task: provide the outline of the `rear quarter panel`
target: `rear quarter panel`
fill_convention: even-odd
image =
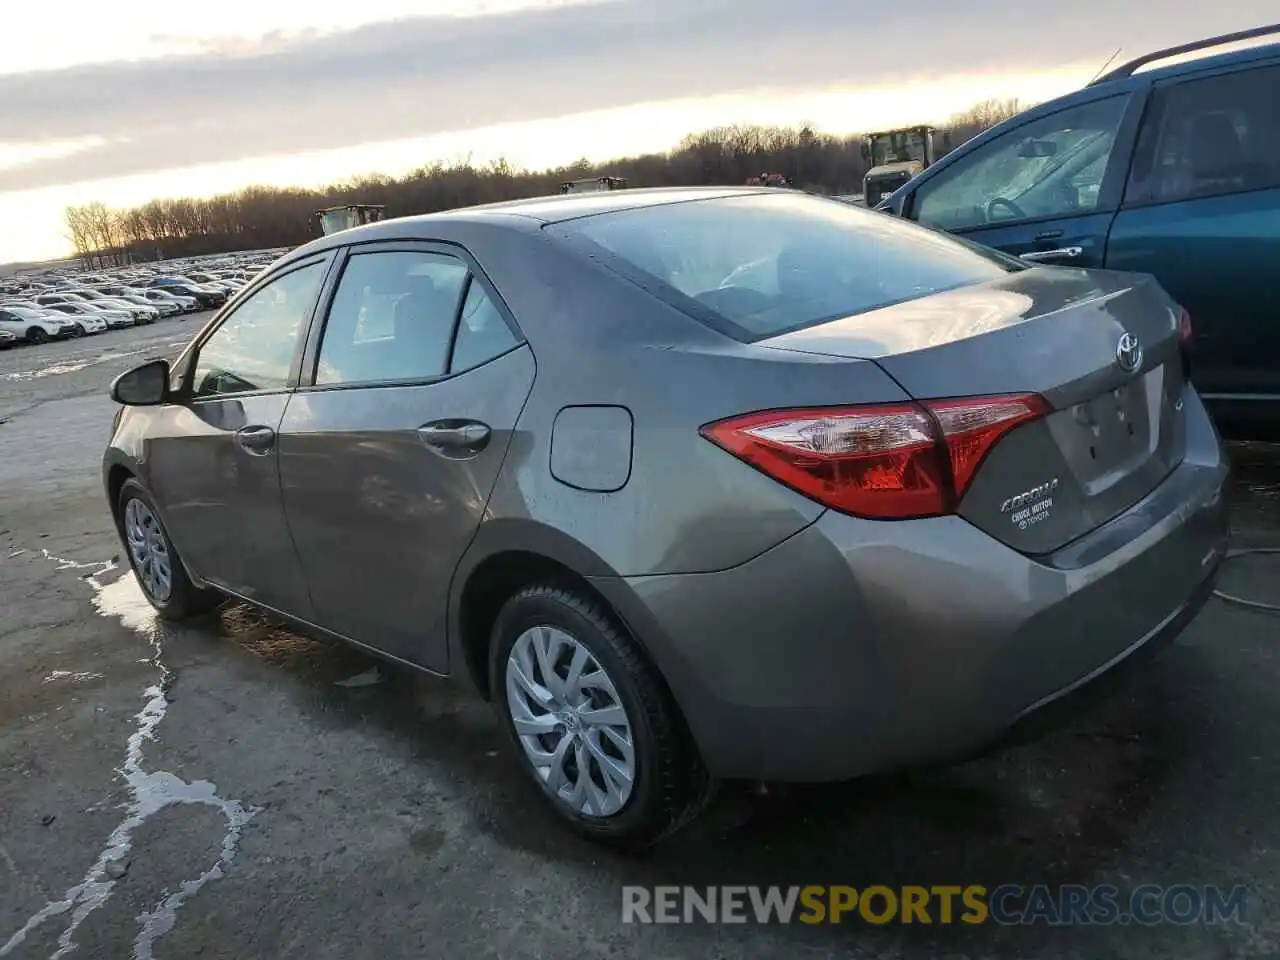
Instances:
[[[824,357],[808,357],[738,343],[713,332],[600,266],[537,234],[518,244],[500,242],[486,251],[473,248],[529,340],[537,361],[537,378],[518,425],[476,544],[485,550],[528,549],[568,541],[578,545],[583,574],[609,576],[708,572],[741,564],[814,522],[824,509],[725,453],[698,434],[702,424],[742,413],[789,406],[887,402],[906,399],[901,389],[871,362]],[[624,486],[611,492],[581,491],[555,478],[551,470],[551,426],[563,408],[577,405],[612,405],[626,408],[634,425],[630,472]]]

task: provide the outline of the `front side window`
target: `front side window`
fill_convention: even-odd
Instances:
[[[328,313],[316,371],[317,386],[364,382],[431,379],[445,374],[454,325],[468,273],[467,265],[453,256],[417,251],[394,251],[357,254],[349,258]]]
[[[988,142],[920,186],[915,195],[914,215],[920,222],[945,230],[968,229],[1038,218],[1067,216],[1091,212],[1098,206],[1102,182],[1129,98],[1124,94],[1072,107],[1020,126]]]
[[[286,386],[300,331],[309,318],[324,274],[324,263],[315,263],[279,277],[257,291],[239,306],[200,347],[194,363],[193,391],[196,397],[210,397],[253,391],[283,390]]]
[[[1267,66],[1163,86],[1154,92],[1139,143],[1125,200],[1126,204],[1165,203],[1280,186],[1280,66]]]
[[[1003,276],[1017,268],[1007,259],[897,218],[823,198],[788,192],[680,202],[580,218],[565,227],[615,256],[619,271],[660,283],[657,293],[692,315],[717,326],[730,336],[748,341]]]

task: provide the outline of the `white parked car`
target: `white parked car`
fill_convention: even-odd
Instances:
[[[71,319],[61,319],[26,308],[5,306],[0,308],[0,329],[11,333],[17,338],[33,344],[43,343],[49,340],[66,338],[80,335],[82,329]]]
[[[68,293],[73,293],[91,305],[108,309],[122,311],[130,315],[136,323],[150,323],[159,318],[159,313],[154,307],[129,303],[91,288],[78,288]]]
[[[85,317],[101,319],[111,329],[134,326],[134,319],[127,311],[98,307],[88,301],[69,301],[52,305],[53,309],[82,321]]]
[[[4,329],[0,329],[0,350],[6,349],[14,344],[18,341],[18,337],[11,331]]]
[[[145,296],[135,293],[121,294],[115,298],[128,303],[152,308],[156,310],[160,317],[169,317],[182,313],[184,308],[180,303],[175,300],[170,301],[162,300],[148,300]]]
[[[104,332],[108,329],[106,321],[97,316],[70,316],[52,306],[43,305],[28,301],[11,301],[0,302],[0,308],[12,308],[29,318],[32,314],[43,316],[61,324],[72,323],[75,327],[71,334],[73,337]]]
[[[171,293],[161,288],[152,287],[145,290],[142,295],[151,302],[171,302],[178,303],[182,312],[193,312],[201,308],[196,298]]]

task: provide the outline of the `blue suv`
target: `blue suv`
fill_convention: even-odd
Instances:
[[[1160,61],[1280,33],[1278,24],[1148,54],[1110,72],[1079,91],[1033,108],[969,141],[901,187],[877,207],[1038,263],[1144,272],[1154,275],[1193,318],[1192,378],[1224,431],[1241,437],[1272,436],[1280,425],[1280,42],[1138,71]]]

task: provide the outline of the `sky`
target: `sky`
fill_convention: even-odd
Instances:
[[[150,0],[105,5],[49,0],[7,12],[5,55],[0,61],[0,263],[70,253],[62,222],[65,206],[94,200],[125,207],[159,196],[204,196],[256,183],[317,185],[368,171],[398,175],[432,160],[496,160],[533,168],[668,149],[689,132],[729,123],[808,123],[833,134],[940,120],[991,96],[1037,102],[1082,86],[1119,47],[1121,60],[1158,47],[1258,25],[1270,0],[1218,0],[1211,7],[1188,0],[1074,0],[1069,4],[1031,4],[1018,0],[638,0],[217,0],[213,5]]]

